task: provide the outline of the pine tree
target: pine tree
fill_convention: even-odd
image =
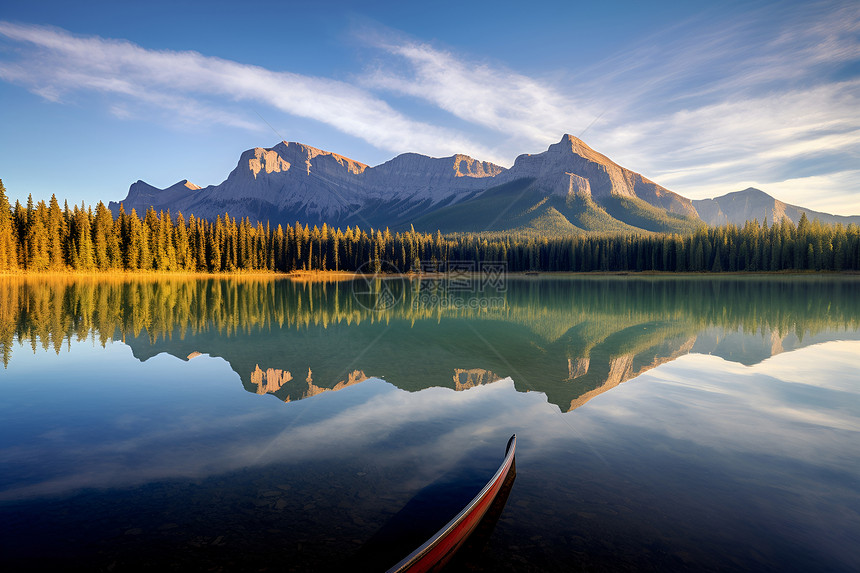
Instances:
[[[90,211],[86,210],[83,202],[80,209],[75,207],[74,212],[74,225],[73,238],[74,236],[75,254],[73,260],[73,265],[76,270],[90,271],[94,269],[95,265],[95,257],[91,225],[92,216]]]
[[[194,267],[194,259],[190,243],[188,231],[182,212],[178,212],[176,218],[176,222],[173,228],[173,240],[176,257],[176,264],[178,269],[185,270],[192,270]]]
[[[112,232],[113,224],[112,217],[110,213],[101,201],[97,204],[93,232],[93,238],[96,268],[103,270],[111,269],[111,260],[109,254],[109,238]]]
[[[153,248],[155,259],[155,268],[162,271],[167,271],[176,270],[177,266],[173,235],[172,220],[169,212],[161,211],[157,217],[156,228],[153,234],[154,243]]]
[[[14,231],[12,213],[11,209],[2,180],[0,180],[0,271],[17,269],[17,242]]]
[[[34,210],[33,206],[32,195],[28,200],[27,256],[26,269],[33,271],[44,271],[48,269],[50,261],[48,249],[48,232],[47,228],[48,210],[44,201],[40,201]]]
[[[135,271],[140,269],[141,253],[143,236],[142,223],[134,208],[129,215],[124,215],[123,234],[123,243],[126,247],[124,259],[124,265],[126,270]]]
[[[47,220],[47,229],[48,251],[49,258],[48,267],[52,270],[62,270],[65,266],[64,244],[67,239],[67,230],[64,218],[55,195],[52,194],[48,207]]]
[[[222,262],[223,257],[224,225],[220,215],[216,219],[215,227],[208,232],[207,251],[209,254],[208,267],[210,272],[218,272],[224,270],[224,266]]]

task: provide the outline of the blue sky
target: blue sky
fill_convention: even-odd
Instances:
[[[407,150],[439,157],[460,153],[510,166],[519,153],[539,153],[569,132],[618,162],[689,198],[706,198],[754,185],[786,202],[839,214],[860,214],[860,2],[525,2],[510,6],[500,2],[168,2],[7,3],[0,11],[0,175],[12,200],[56,196],[77,203],[123,199],[130,184],[139,178],[162,188],[186,178],[201,186],[222,182],[246,148],[272,146],[282,138],[333,151],[373,166]]]

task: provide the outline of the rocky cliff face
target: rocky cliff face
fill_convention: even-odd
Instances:
[[[460,155],[443,158],[433,158],[408,152],[374,168],[339,155],[294,142],[282,142],[271,148],[255,148],[242,153],[237,165],[223,183],[203,189],[183,181],[163,190],[139,181],[132,185],[123,204],[127,212],[134,208],[141,215],[150,207],[212,219],[227,212],[236,218],[291,223],[297,220],[308,224],[350,224],[394,226],[418,210],[431,208],[440,204],[453,204],[486,188],[486,182],[505,170],[501,166]],[[115,213],[119,210],[119,202],[111,202],[110,207]]]
[[[467,389],[492,383],[502,379],[503,378],[490,371],[478,368],[469,369],[455,368],[453,377],[454,387],[455,391],[462,391]]]
[[[373,197],[380,200],[394,199],[418,202],[429,200],[432,205],[451,199],[456,200],[468,194],[485,189],[495,176],[504,171],[503,167],[487,162],[483,162],[464,155],[456,155],[444,158],[433,158],[413,153],[405,153],[376,167],[370,168],[365,175],[363,183]]]
[[[257,148],[243,152],[236,167],[224,182],[217,186],[204,189],[193,207],[194,211],[204,211],[208,205],[220,205],[218,212],[222,213],[227,209],[232,215],[238,208],[251,211],[246,215],[257,219],[265,210],[286,213],[291,211],[322,219],[328,218],[335,220],[342,218],[343,214],[359,207],[365,198],[361,188],[354,183],[366,170],[367,166],[339,155],[296,143],[282,142],[269,149]]]

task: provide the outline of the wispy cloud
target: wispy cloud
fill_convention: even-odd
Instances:
[[[857,153],[860,142],[860,117],[855,112],[860,104],[860,80],[823,85],[812,88],[745,99],[729,100],[693,109],[685,109],[649,120],[629,123],[606,134],[607,143],[630,150],[629,155],[648,167],[653,177],[661,177],[666,184],[692,186],[754,176],[777,176],[790,165],[790,160],[824,154]]]
[[[462,120],[502,134],[502,152],[513,152],[507,142],[517,142],[519,153],[528,145],[543,146],[556,140],[564,132],[576,133],[596,117],[601,117],[585,137],[589,143],[611,157],[673,189],[696,198],[736,190],[739,180],[764,181],[778,195],[780,182],[813,175],[829,189],[835,185],[827,178],[846,169],[827,157],[860,160],[860,81],[845,68],[860,59],[860,5],[821,2],[788,7],[780,13],[751,11],[743,21],[714,23],[703,17],[656,32],[618,54],[593,63],[572,62],[570,68],[548,80],[540,80],[506,68],[464,58],[422,42],[395,37],[371,40],[393,60],[376,64],[363,83],[369,88],[422,99]],[[852,208],[860,213],[860,204],[855,200]],[[860,191],[860,182],[854,182],[853,191]]]
[[[860,59],[860,6],[819,2],[775,14],[752,14],[748,20],[723,27],[691,26],[691,31],[672,30],[663,43],[652,37],[643,48],[645,56],[639,59],[639,50],[613,60],[607,67],[612,70],[608,79],[598,74],[585,88],[606,98],[617,111],[612,124],[603,124],[591,141],[605,152],[678,192],[697,198],[742,188],[739,182],[754,180],[779,196],[784,181],[813,177],[828,190],[847,182],[838,174],[860,159],[860,81],[848,69]],[[860,200],[840,204],[860,213]],[[775,19],[770,28],[761,26],[766,17]],[[848,187],[855,193],[860,191],[860,180]]]
[[[583,129],[595,116],[594,110],[557,89],[553,85],[513,71],[483,63],[466,61],[449,52],[437,49],[428,44],[408,41],[398,42],[380,40],[376,42],[376,47],[409,63],[407,70],[398,70],[396,66],[376,67],[361,81],[369,87],[424,99],[460,119],[510,136],[522,144],[531,144],[557,140],[563,130]]]
[[[856,71],[860,58],[860,4],[828,1],[749,9],[731,22],[719,9],[647,35],[599,61],[581,62],[574,55],[560,70],[523,71],[392,32],[360,32],[358,41],[374,50],[375,61],[355,77],[336,79],[278,71],[190,52],[150,50],[126,41],[77,36],[60,29],[0,22],[0,34],[15,48],[0,54],[0,78],[22,85],[47,100],[63,102],[83,92],[105,94],[107,112],[119,118],[129,118],[156,109],[168,122],[211,123],[258,130],[263,128],[247,107],[248,102],[296,116],[313,119],[393,153],[412,151],[436,156],[465,153],[508,166],[519,152],[540,152],[564,133],[583,135],[592,148],[684,195],[700,198],[736,190],[752,180],[778,197],[797,180],[821,186],[814,199],[841,212],[860,212],[860,182],[846,177],[846,165],[860,162],[860,81]],[[785,197],[804,204],[804,198]]]
[[[79,91],[93,91],[167,110],[182,121],[209,122],[247,128],[255,127],[256,123],[230,106],[229,102],[246,101],[261,103],[290,114],[320,121],[381,148],[393,151],[415,150],[438,155],[452,154],[465,148],[492,155],[491,151],[458,132],[411,119],[360,87],[341,81],[267,69],[191,52],[149,50],[129,42],[95,37],[79,37],[60,29],[0,22],[0,34],[24,47],[18,61],[0,61],[0,78],[25,86],[46,99],[59,101]]]

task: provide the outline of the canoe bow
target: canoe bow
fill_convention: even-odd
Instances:
[[[514,465],[516,445],[516,433],[508,441],[504,460],[493,477],[461,512],[450,521],[427,541],[389,570],[387,573],[415,573],[437,571],[443,567],[477,527],[496,497]]]

